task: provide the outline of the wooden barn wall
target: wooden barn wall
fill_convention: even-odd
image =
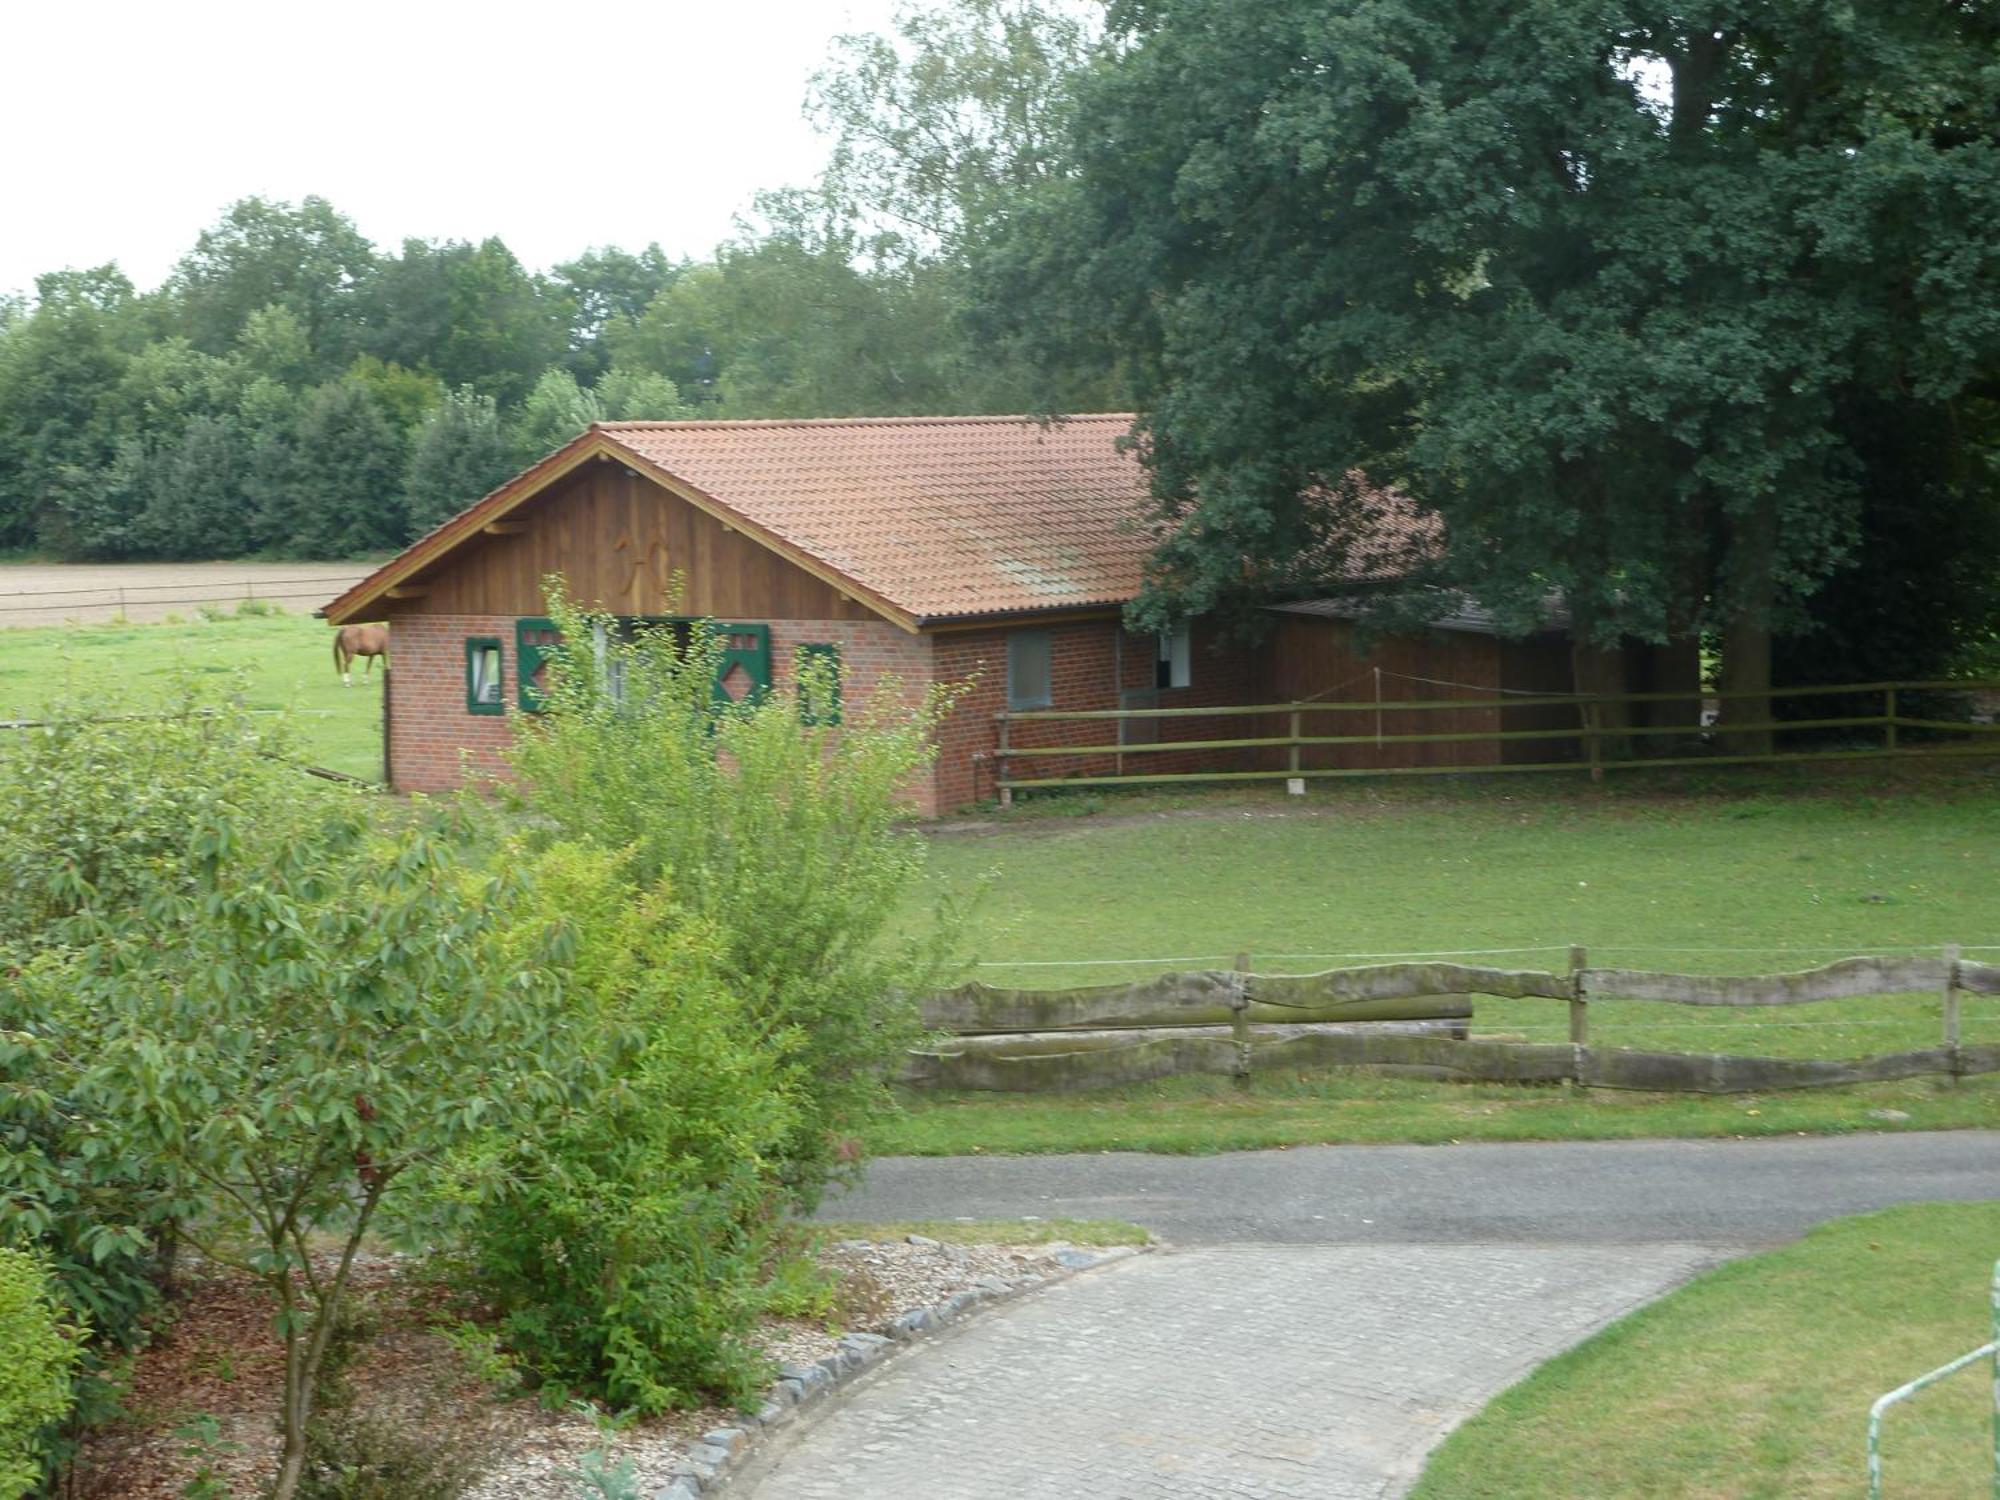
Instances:
[[[842,597],[835,588],[651,482],[612,463],[596,461],[514,511],[508,520],[526,523],[523,532],[505,536],[483,536],[411,582],[426,587],[421,597],[386,604],[388,616],[457,615],[533,616],[543,612],[542,581],[549,573],[561,574],[576,601],[620,615],[681,614],[736,621],[878,619],[872,609]],[[676,601],[669,594],[678,573],[683,591]]]
[[[1501,644],[1502,681],[1510,691],[1567,695],[1575,692],[1575,670],[1568,636],[1552,634]],[[1574,706],[1550,706],[1527,702],[1501,711],[1502,727],[1512,732],[1539,729],[1570,730],[1580,726],[1580,710]],[[1502,760],[1512,765],[1577,759],[1584,753],[1580,740],[1554,737],[1502,742]]]
[[[1352,621],[1283,614],[1271,645],[1271,701],[1363,701],[1375,698],[1374,672],[1381,669],[1381,699],[1399,701],[1475,696],[1502,685],[1500,642],[1489,636],[1443,631],[1423,637],[1378,638],[1370,655],[1360,653]],[[1501,727],[1499,709],[1398,710],[1305,714],[1301,730],[1306,735],[1382,735],[1491,732]],[[1447,744],[1366,744],[1304,747],[1300,762],[1302,769],[1328,769],[1492,764],[1500,744],[1474,740]]]

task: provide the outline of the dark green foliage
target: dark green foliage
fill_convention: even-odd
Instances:
[[[1083,87],[1074,134],[1075,171],[1010,220],[987,265],[989,304],[1054,355],[1107,340],[1133,363],[1161,511],[1181,523],[1159,553],[1140,616],[1150,620],[1320,578],[1340,562],[1345,524],[1299,498],[1355,469],[1402,484],[1448,523],[1441,575],[1515,620],[1560,590],[1590,637],[1668,639],[1708,622],[1730,632],[1788,618],[1859,539],[1863,482],[1839,410],[1850,394],[1952,404],[2000,365],[2000,321],[1990,315],[2000,260],[2000,167],[1993,18],[1977,8],[1742,0],[1697,13],[1667,0],[1618,9],[1446,0],[1131,0],[1113,9],[1116,42]]]
[[[181,326],[197,347],[218,356],[230,350],[253,312],[279,306],[294,318],[305,337],[309,367],[302,375],[323,378],[348,363],[354,349],[357,289],[374,268],[374,250],[348,219],[323,199],[309,196],[297,205],[252,197],[233,204],[218,223],[203,232],[175,270],[169,289]]]
[[[467,386],[506,405],[523,399],[541,372],[565,356],[567,302],[552,286],[529,274],[501,241],[490,237],[479,244],[405,240],[400,256],[382,262],[358,297],[366,324],[361,347],[380,359],[431,372],[452,388]]]
[[[251,518],[248,484],[250,456],[237,420],[230,416],[199,415],[189,420],[176,436],[162,441],[151,453],[144,508],[132,523],[136,550],[150,556],[195,558],[225,556],[249,549]]]
[[[465,386],[448,394],[428,415],[413,440],[405,490],[409,529],[420,534],[489,492],[513,471],[494,401]]]
[[[269,550],[293,557],[340,557],[401,546],[409,533],[402,488],[407,459],[404,437],[360,378],[348,377],[322,385],[305,397],[281,452],[266,455],[276,473],[261,472],[256,534]]]

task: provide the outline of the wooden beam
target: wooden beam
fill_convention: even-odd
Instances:
[[[490,536],[508,536],[520,534],[527,530],[527,522],[516,520],[502,520],[488,523],[483,528],[483,534]]]
[[[386,590],[386,597],[391,600],[403,600],[421,598],[430,592],[428,585],[395,585]]]

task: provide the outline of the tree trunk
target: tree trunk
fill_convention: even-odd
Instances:
[[[1571,646],[1574,690],[1581,695],[1620,695],[1629,691],[1626,677],[1628,665],[1626,653],[1622,647],[1600,648],[1579,637]],[[1601,702],[1581,708],[1579,712],[1585,723],[1594,722],[1601,731],[1610,731],[1609,737],[1599,737],[1595,759],[1612,760],[1630,758],[1631,738],[1617,733],[1633,723],[1632,704],[1620,702]]]
[[[1641,754],[1660,757],[1688,754],[1695,748],[1703,710],[1699,635],[1678,630],[1668,641],[1639,648],[1640,662],[1636,676],[1642,690],[1651,693],[1672,693],[1682,696],[1645,704],[1642,720],[1649,728],[1685,728],[1687,735],[1649,735],[1642,744]]]
[[[1766,500],[1752,513],[1731,524],[1727,574],[1730,587],[1729,607],[1724,626],[1719,681],[1722,724],[1769,725],[1772,719],[1771,680],[1771,616],[1774,597],[1773,566],[1776,544],[1775,503]],[[1767,755],[1773,752],[1776,737],[1769,728],[1753,728],[1724,735],[1724,752],[1737,755]]]

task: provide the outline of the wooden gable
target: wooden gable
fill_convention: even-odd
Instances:
[[[585,462],[453,552],[391,590],[382,607],[389,618],[418,615],[540,615],[543,579],[561,573],[575,602],[618,615],[687,615],[734,620],[870,620],[877,612],[655,482],[612,461]],[[669,596],[678,573],[681,592],[677,600]]]

